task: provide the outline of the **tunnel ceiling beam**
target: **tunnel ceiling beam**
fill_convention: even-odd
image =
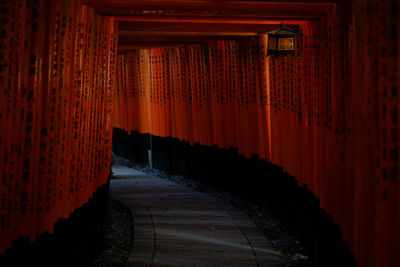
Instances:
[[[152,47],[156,44],[165,45],[170,45],[178,43],[197,43],[209,40],[227,40],[245,36],[252,36],[259,32],[270,30],[280,23],[281,19],[285,19],[285,23],[289,25],[297,25],[299,21],[319,19],[334,10],[336,2],[332,0],[318,1],[263,1],[231,1],[175,0],[171,1],[159,0],[83,0],[83,2],[94,7],[101,14],[114,17],[119,25],[119,47],[136,46],[142,46],[147,43]]]
[[[182,36],[182,37],[187,36],[238,36],[254,36],[258,34],[256,32],[248,31],[237,31],[233,32],[219,31],[197,32],[199,31],[120,31],[119,34],[120,37],[127,36],[173,36],[177,37]]]
[[[220,35],[216,35],[212,36],[208,35],[188,36],[183,36],[177,35],[175,36],[123,36],[119,37],[119,51],[125,47],[130,47],[130,49],[135,46],[144,48],[145,47],[154,47],[158,45],[163,46],[173,46],[179,44],[202,43],[210,41],[225,40],[236,40],[245,39],[250,36],[226,35],[222,36]]]
[[[155,22],[119,21],[119,27],[120,35],[125,35],[129,32],[136,32],[140,33],[141,31],[146,32],[172,32],[170,31],[179,32],[191,32],[208,33],[212,34],[214,32],[232,32],[236,33],[241,32],[257,32],[270,30],[277,27],[280,21],[276,20],[275,21],[271,21],[267,24],[262,23],[258,24],[230,23],[209,23],[187,22],[178,23],[174,22]],[[286,21],[284,23],[288,25],[293,24],[298,24]]]
[[[277,18],[277,16],[298,14],[302,17],[310,12],[326,12],[330,10],[335,1],[283,1],[285,0],[271,2],[271,1],[200,1],[187,0],[173,1],[148,0],[144,1],[116,0],[85,0],[84,3],[94,6],[97,11],[105,15],[116,16],[133,16],[137,15],[148,16],[150,15],[163,16],[214,17],[220,18],[230,16],[246,17],[250,18],[259,17],[265,18],[270,17]]]

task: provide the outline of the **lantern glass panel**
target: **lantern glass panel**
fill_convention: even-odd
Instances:
[[[279,38],[278,41],[278,50],[281,50],[285,51],[289,50],[293,50],[295,49],[294,44],[294,39],[292,38]]]

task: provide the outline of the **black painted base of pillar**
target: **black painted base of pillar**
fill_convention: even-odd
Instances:
[[[80,266],[85,267],[92,263],[97,255],[102,251],[104,243],[104,236],[105,218],[109,194],[109,181],[96,191],[88,202],[73,212],[68,219],[61,219],[56,222],[53,234],[47,234],[39,235],[34,243],[30,243],[28,237],[24,237],[20,238],[14,242],[12,248],[8,249],[5,254],[0,254],[0,266],[9,267],[19,266],[62,267]]]
[[[295,178],[291,176],[280,167],[264,160],[260,160],[255,156],[249,159],[239,155],[237,149],[221,149],[216,146],[209,147],[198,144],[192,146],[187,142],[181,141],[175,138],[151,136],[153,160],[153,168],[163,171],[171,175],[178,175],[196,180],[208,186],[214,186],[233,194],[252,201],[260,206],[269,210],[285,224],[287,228],[302,244],[311,260],[313,266],[336,267],[355,266],[353,254],[349,252],[347,244],[343,241],[340,228],[334,223],[332,218],[325,210],[321,209],[319,201],[311,191],[305,186],[300,187]],[[150,147],[149,134],[143,135],[137,132],[128,133],[119,129],[114,129],[114,140],[113,145],[114,153],[138,163],[146,165],[148,161],[148,155],[147,151]]]

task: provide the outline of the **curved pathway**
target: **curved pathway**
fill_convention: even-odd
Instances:
[[[127,266],[269,266],[273,267],[280,266],[279,259],[270,243],[245,213],[224,201],[205,193],[199,192],[175,183],[169,180],[152,176],[125,166],[117,165],[113,167],[114,177],[111,181],[111,197],[118,200],[131,209],[133,215],[135,235],[133,247],[128,261]]]

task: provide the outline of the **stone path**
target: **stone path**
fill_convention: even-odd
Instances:
[[[111,197],[129,207],[133,215],[135,231],[134,243],[127,266],[246,266],[281,266],[278,257],[270,243],[245,213],[236,208],[225,201],[180,185],[166,179],[155,177],[121,165],[114,165],[113,170],[115,179],[111,179]]]

